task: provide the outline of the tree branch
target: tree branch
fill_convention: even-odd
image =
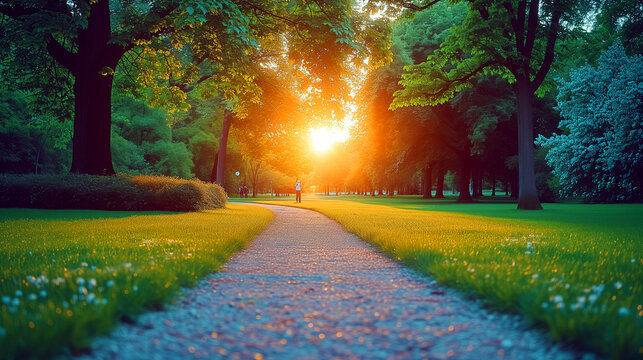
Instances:
[[[77,58],[76,54],[73,53],[64,48],[51,34],[46,34],[47,41],[47,45],[46,47],[49,54],[59,63],[73,74],[75,71]]]
[[[240,0],[240,2],[249,6],[253,9],[254,9],[271,17],[279,19],[284,21],[292,25],[296,26],[303,25],[303,24],[299,22],[279,15],[269,11],[263,8],[249,2],[245,0]]]
[[[561,14],[560,10],[556,8],[552,14],[552,17],[548,34],[547,41],[543,63],[537,73],[534,79],[531,84],[533,91],[537,90],[542,83],[550,68],[554,58],[554,49],[557,38],[560,18]]]
[[[434,5],[442,0],[433,0],[426,4],[420,6],[410,2],[406,2],[402,1],[398,2],[398,5],[415,11],[421,11],[427,9],[433,5]]]
[[[538,26],[539,0],[532,0],[530,4],[526,40],[523,54],[524,54],[527,59],[530,59],[532,54],[533,49],[537,30]],[[523,20],[524,23],[524,17]]]

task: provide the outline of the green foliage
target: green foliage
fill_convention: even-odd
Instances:
[[[558,107],[563,118],[559,124],[562,134],[555,134],[548,138],[541,136],[537,141],[549,150],[546,159],[559,179],[562,195],[583,197],[591,201],[638,201],[642,199],[643,160],[640,156],[643,152],[643,113],[641,109],[643,96],[643,58],[639,55],[627,56],[622,45],[617,42],[601,54],[597,68],[587,65],[571,71],[569,81],[560,80],[559,84]]]
[[[36,172],[41,173],[54,173],[64,171],[69,167],[69,146],[71,135],[71,121],[61,122],[48,118],[33,115],[29,110],[29,103],[27,94],[19,91],[13,93],[0,91],[0,173],[14,173],[23,174]]]
[[[172,131],[167,120],[167,113],[159,109],[150,108],[141,101],[125,96],[115,96],[112,103],[113,112],[112,121],[112,155],[115,171],[136,174],[152,174],[190,178],[194,175],[191,171],[193,164],[191,159],[192,155],[183,142],[172,142]]]
[[[0,207],[11,207],[57,209],[84,209],[140,211],[151,210],[174,211],[195,211],[220,208],[224,207],[227,200],[225,193],[218,185],[204,183],[197,180],[184,180],[175,178],[156,176],[131,176],[123,174],[115,176],[70,175],[43,175],[7,176],[0,177]]]
[[[155,212],[117,212],[113,211],[6,209],[0,209],[0,245],[3,250],[0,254],[0,359],[50,358],[59,354],[69,358],[70,350],[86,348],[91,345],[92,338],[107,332],[125,316],[134,317],[144,311],[161,308],[179,295],[184,287],[193,285],[196,280],[219,269],[233,253],[241,249],[271,221],[272,215],[269,210],[254,206],[230,205],[225,209],[183,214],[171,214]]]

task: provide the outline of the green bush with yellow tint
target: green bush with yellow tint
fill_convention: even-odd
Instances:
[[[515,210],[515,204],[455,204],[433,205],[433,210],[442,208],[446,211],[420,211],[395,208],[396,202],[408,203],[408,199],[381,198],[377,200],[366,198],[368,202],[380,201],[390,206],[361,203],[352,201],[306,200],[298,206],[318,211],[340,222],[346,229],[378,247],[391,257],[432,276],[438,281],[484,299],[493,307],[521,314],[533,324],[547,327],[556,340],[576,343],[585,348],[615,359],[643,357],[643,205],[628,204],[620,205],[548,204],[543,211],[528,212]],[[296,206],[293,202],[279,201],[271,203]]]
[[[120,212],[61,210],[0,209],[0,338],[0,359],[21,359],[33,357],[47,357],[66,348],[78,349],[89,346],[92,337],[107,331],[123,316],[132,316],[147,309],[158,307],[179,294],[181,287],[192,285],[198,278],[218,270],[234,252],[239,250],[271,221],[273,213],[261,207],[230,204],[226,209],[178,214],[151,212]]]
[[[172,177],[141,175],[135,176],[124,174],[112,176],[99,176],[72,174],[65,175],[8,175],[0,177],[0,207],[36,208],[47,209],[79,209],[145,211],[155,210],[164,211],[195,211],[221,208],[225,206],[227,199],[225,192],[220,186],[203,182],[196,179],[186,180]]]

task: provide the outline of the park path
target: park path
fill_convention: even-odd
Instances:
[[[233,256],[222,271],[206,278],[165,311],[147,313],[138,318],[136,324],[120,324],[110,335],[96,340],[91,355],[83,358],[104,359],[166,359],[189,358],[273,359],[439,359],[448,358],[471,359],[578,359],[579,355],[554,345],[539,331],[527,330],[517,317],[492,313],[481,308],[477,302],[465,299],[454,291],[441,286],[387,258],[356,236],[344,230],[339,224],[316,212],[290,207],[264,205],[275,213],[274,221],[243,251]]]

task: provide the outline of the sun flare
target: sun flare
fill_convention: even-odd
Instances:
[[[330,129],[326,127],[323,128],[311,129],[310,133],[311,141],[311,145],[314,150],[318,152],[323,152],[329,149],[334,143],[339,142],[344,142],[349,138],[349,133],[347,129]]]

